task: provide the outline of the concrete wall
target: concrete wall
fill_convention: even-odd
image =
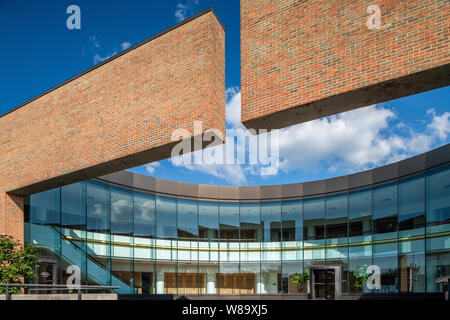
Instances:
[[[194,120],[202,121],[203,131],[213,127],[225,133],[225,47],[224,30],[213,11],[207,10],[194,17],[141,43],[30,101],[0,118],[0,233],[5,232],[23,240],[23,196],[169,157],[173,144],[170,136],[175,129],[186,128],[193,135]]]
[[[310,1],[288,0],[241,0],[241,69],[242,121],[249,128],[279,128],[368,105],[450,85],[450,2],[446,0],[358,0],[322,0]],[[381,29],[369,29],[366,24],[371,14],[366,12],[369,5],[378,5],[381,12]]]

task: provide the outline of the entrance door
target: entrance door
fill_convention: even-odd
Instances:
[[[335,269],[313,269],[314,277],[314,299],[335,299]]]
[[[38,284],[42,284],[55,285],[57,282],[57,266],[56,262],[50,261],[43,261],[41,260],[38,265],[36,269],[36,279]],[[55,292],[55,289],[48,289],[42,288],[38,290],[36,290],[36,292],[41,293],[51,293]]]

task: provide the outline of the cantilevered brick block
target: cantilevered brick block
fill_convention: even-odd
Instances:
[[[359,0],[323,0],[311,1],[289,0],[241,0],[241,71],[242,121],[249,128],[279,128],[373,104],[445,86],[450,84],[450,2],[446,0]],[[381,29],[372,29],[367,26],[368,18],[375,12],[367,13],[369,5],[378,5],[381,15]]]
[[[171,142],[171,133],[178,128],[188,129],[193,136],[194,121],[202,121],[203,131],[213,127],[225,133],[225,51],[224,29],[212,10],[208,10],[180,24],[139,44],[26,103],[0,118],[0,232],[12,230],[17,221],[23,234],[22,196],[170,157],[171,149],[176,142]],[[14,216],[19,217],[15,223]]]

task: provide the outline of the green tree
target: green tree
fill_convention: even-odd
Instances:
[[[0,235],[0,283],[21,283],[23,279],[33,279],[35,276],[34,268],[37,262],[38,248],[31,245],[23,245],[12,237],[7,235]],[[20,293],[20,288],[9,288],[9,293]],[[0,294],[5,294],[5,288],[0,286]]]
[[[353,273],[353,287],[358,290],[362,290],[364,286],[365,283],[369,277],[369,276],[366,272],[368,266],[366,265],[361,265],[363,266],[358,266],[356,267],[354,272]]]
[[[291,277],[290,279],[291,283],[296,284],[299,289],[299,292],[303,292],[306,284],[310,277],[309,274],[308,270],[304,269],[303,273],[294,273]]]

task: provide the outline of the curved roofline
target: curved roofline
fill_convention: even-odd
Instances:
[[[192,198],[208,200],[239,201],[247,201],[291,199],[299,199],[344,193],[386,184],[425,173],[445,166],[450,165],[450,143],[422,154],[394,163],[368,170],[344,176],[315,181],[280,185],[246,186],[229,186],[198,184],[180,182],[152,177],[127,171],[122,171],[99,177],[93,180],[116,186],[128,188],[133,190],[185,198]]]

